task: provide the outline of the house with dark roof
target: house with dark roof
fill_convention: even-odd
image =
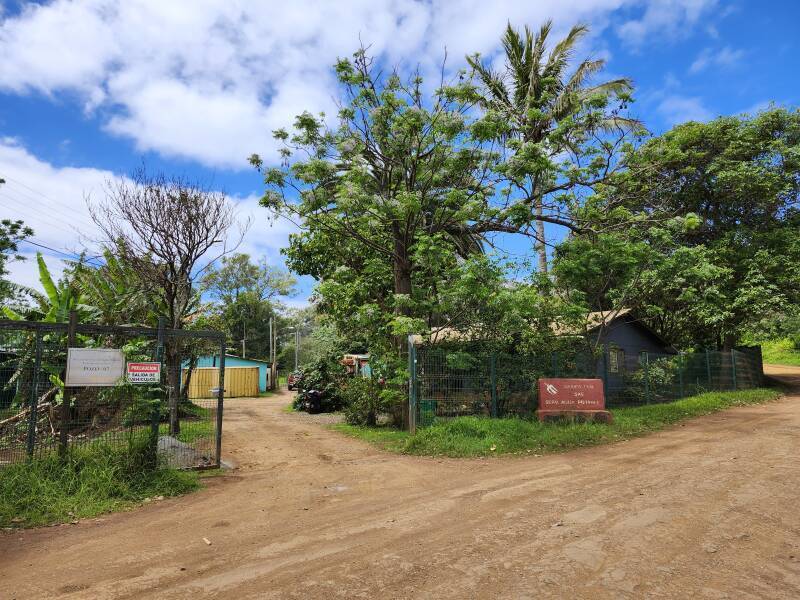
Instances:
[[[586,329],[587,335],[595,337],[603,348],[603,356],[597,371],[605,375],[607,390],[622,387],[625,374],[640,369],[645,360],[653,361],[657,359],[678,354],[677,350],[641,320],[636,318],[630,309],[620,309],[622,310],[593,312],[587,315]]]

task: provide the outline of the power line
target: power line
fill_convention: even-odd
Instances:
[[[28,238],[20,241],[40,248],[48,250],[67,257],[76,262],[80,260],[80,255],[73,253],[66,252],[32,240]],[[102,268],[103,264],[95,261],[95,257],[83,256],[84,261],[88,262],[94,266]]]
[[[23,200],[8,195],[4,192],[0,192],[0,197],[5,198],[7,202],[12,203],[8,208],[20,214],[29,226],[36,228],[40,223],[55,229],[61,231],[64,226],[63,221],[59,222],[55,221],[58,217],[34,213],[28,203]]]
[[[14,178],[6,176],[5,178],[7,183],[10,182],[16,186],[20,186],[42,197],[50,203],[49,208],[55,210],[67,218],[72,218],[73,215],[65,213],[60,210],[62,207],[70,212],[71,208],[57,201],[41,192]]]
[[[75,215],[75,211],[69,213],[69,209],[63,210],[57,205],[49,203],[39,198],[38,198],[13,184],[8,183],[4,186],[5,192],[11,192],[16,195],[20,195],[23,200],[29,205],[32,203],[37,208],[41,208],[46,210],[53,214],[57,215],[66,219],[73,219]]]
[[[63,223],[57,223],[42,214],[38,214],[34,217],[29,208],[21,199],[10,196],[0,191],[0,195],[17,205],[10,207],[22,214],[27,224],[35,228],[37,227],[37,223],[53,228],[58,232],[63,233],[69,233],[63,227]],[[59,250],[45,244],[27,239],[26,241],[32,245],[37,246],[68,257],[74,260],[78,254],[74,252]],[[83,258],[88,262],[95,258],[99,258],[99,255],[88,255]],[[75,229],[72,233],[80,235]]]

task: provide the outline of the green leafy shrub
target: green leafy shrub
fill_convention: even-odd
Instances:
[[[294,408],[298,410],[308,410],[309,406],[308,391],[315,390],[321,394],[321,412],[329,412],[340,410],[344,404],[341,392],[346,375],[345,369],[339,362],[341,356],[332,354],[318,359],[304,365],[302,369],[302,374],[298,383],[299,392],[294,402]]]
[[[792,343],[793,348],[796,350],[800,350],[800,332],[797,332],[789,336]]]
[[[355,377],[348,381],[342,392],[342,397],[344,404],[344,414],[347,422],[354,425],[375,425],[379,414],[388,411],[391,405],[392,395],[390,391],[383,388],[375,379],[367,377]]]
[[[654,400],[672,397],[678,377],[679,358],[662,358],[649,362],[646,366],[642,364],[638,369],[627,374],[625,380],[626,384],[625,391],[630,400],[639,401]]]

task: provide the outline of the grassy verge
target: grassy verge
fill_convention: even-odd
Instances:
[[[371,443],[385,450],[397,452],[405,452],[409,440],[413,437],[406,431],[400,430],[386,426],[378,426],[374,427],[350,425],[345,423],[330,426],[334,429],[352,437],[358,438]]]
[[[770,401],[780,396],[780,391],[769,389],[754,389],[734,392],[712,392],[667,403],[617,409],[613,410],[614,423],[609,425],[597,423],[543,423],[518,419],[493,419],[478,417],[464,417],[440,421],[412,436],[406,432],[384,427],[362,427],[337,424],[334,428],[344,433],[372,443],[386,450],[418,455],[466,457],[508,454],[557,452],[581,447],[613,442],[647,434],[686,419],[731,407]]]
[[[780,340],[775,340],[760,342],[762,349],[763,363],[793,366],[800,366],[800,350],[795,349],[791,340],[785,339]]]
[[[191,444],[202,438],[214,439],[215,421],[207,420],[189,420],[183,419],[180,424],[180,433],[175,437],[180,441],[187,444]],[[169,424],[162,422],[159,426],[159,435],[169,435]]]
[[[198,474],[194,472],[149,468],[146,443],[139,439],[124,447],[99,444],[72,449],[64,462],[56,454],[38,458],[30,462],[11,465],[0,469],[0,527],[31,527],[91,517],[111,511],[125,510],[142,502],[147,498],[176,496],[199,488]]]

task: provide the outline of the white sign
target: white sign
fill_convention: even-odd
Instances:
[[[68,348],[66,377],[65,386],[72,387],[95,386],[115,386],[125,373],[125,358],[123,352],[117,349]]]
[[[131,362],[127,364],[127,380],[133,384],[143,384],[160,383],[161,362]]]

